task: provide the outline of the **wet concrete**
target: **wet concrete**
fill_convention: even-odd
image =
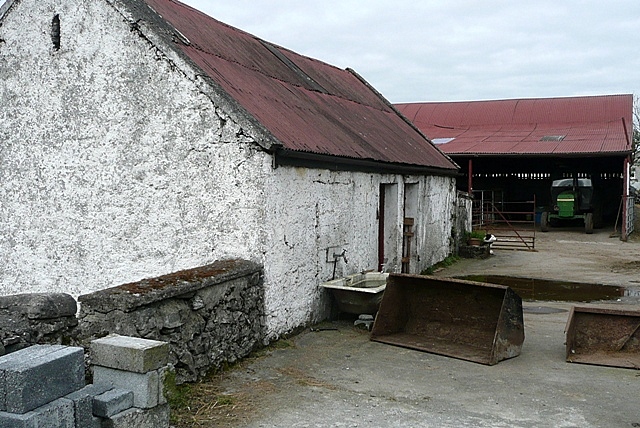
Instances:
[[[267,356],[253,360],[226,374],[219,382],[227,392],[251,403],[251,411],[236,414],[225,426],[244,427],[576,427],[640,427],[640,411],[636,402],[640,392],[640,370],[565,363],[565,327],[572,302],[544,301],[524,301],[525,340],[520,356],[490,366],[370,341],[368,331],[354,328],[352,320],[326,322],[289,339],[290,348],[270,351]],[[591,235],[553,230],[541,239],[536,253],[514,251],[499,252],[489,260],[464,261],[436,274],[444,276],[488,274],[526,276],[633,287],[640,276],[632,261],[640,259],[640,245],[635,242],[624,243],[603,233]],[[611,305],[636,304],[637,297],[622,296],[607,303]]]
[[[566,281],[516,277],[496,275],[462,275],[455,278],[508,286],[514,290],[523,300],[562,301],[587,302],[616,299],[626,295],[626,289],[623,287],[618,287],[609,285],[585,283]]]

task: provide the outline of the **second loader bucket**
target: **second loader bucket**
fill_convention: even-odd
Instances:
[[[502,360],[514,357],[520,354],[524,336],[522,300],[510,287],[448,278],[399,274],[391,274],[388,278],[385,292],[371,332],[371,340],[415,349],[489,365],[493,365]]]
[[[570,312],[565,331],[566,335],[566,361],[570,362],[618,367],[640,369],[640,310],[628,307],[604,307],[573,306]]]

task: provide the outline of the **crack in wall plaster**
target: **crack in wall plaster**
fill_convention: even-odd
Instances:
[[[321,180],[315,180],[312,182],[316,184],[327,185],[338,185],[349,186],[353,186],[354,183],[350,182],[345,182],[334,180],[327,181]]]
[[[289,244],[288,240],[286,235],[284,235],[283,243],[284,241],[284,243],[288,248],[292,250],[294,249],[296,245],[294,244]]]

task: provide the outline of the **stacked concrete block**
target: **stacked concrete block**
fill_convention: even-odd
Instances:
[[[74,406],[76,428],[84,427],[95,428],[102,428],[102,420],[98,416],[94,415],[94,397],[98,396],[103,393],[113,388],[109,385],[90,384],[75,392],[66,396],[65,398],[73,402]]]
[[[123,412],[132,408],[134,403],[133,399],[134,395],[132,391],[114,388],[94,397],[92,409],[95,416],[105,418],[109,418],[119,413]]]
[[[68,428],[77,428],[73,401],[61,398],[31,411],[21,414],[0,412],[0,428],[36,428],[45,427]],[[88,427],[102,428],[98,425],[88,425]]]
[[[0,411],[22,414],[62,397],[84,386],[84,354],[83,349],[58,345],[49,346],[43,345],[38,345],[0,357]]]
[[[100,384],[108,384],[118,389],[132,391],[134,408],[110,416],[106,427],[135,426],[139,428],[147,428],[168,427],[169,419],[169,410],[164,396],[163,385],[168,364],[169,352],[169,345],[165,342],[115,335],[96,340],[91,343],[91,353],[94,382]]]
[[[135,407],[126,411],[119,413],[104,421],[101,428],[149,428],[153,427],[164,428],[169,428],[169,417],[170,415],[169,406],[165,404],[154,408],[145,410],[136,408]]]
[[[0,427],[38,427],[42,426],[75,427],[75,416],[74,403],[62,397],[84,387],[84,349],[58,345],[37,345],[0,357]]]
[[[163,382],[168,369],[168,343],[119,336],[111,336],[92,343],[93,359],[104,366],[95,367],[94,384],[84,386],[84,349],[57,345],[35,345],[0,357],[0,428],[41,428],[45,427],[66,428],[165,428],[169,426],[169,409],[163,394]]]

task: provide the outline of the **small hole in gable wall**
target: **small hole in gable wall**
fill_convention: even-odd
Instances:
[[[55,50],[59,50],[60,48],[61,31],[60,26],[60,19],[59,14],[55,14],[52,20],[51,38],[53,43],[53,46]]]

